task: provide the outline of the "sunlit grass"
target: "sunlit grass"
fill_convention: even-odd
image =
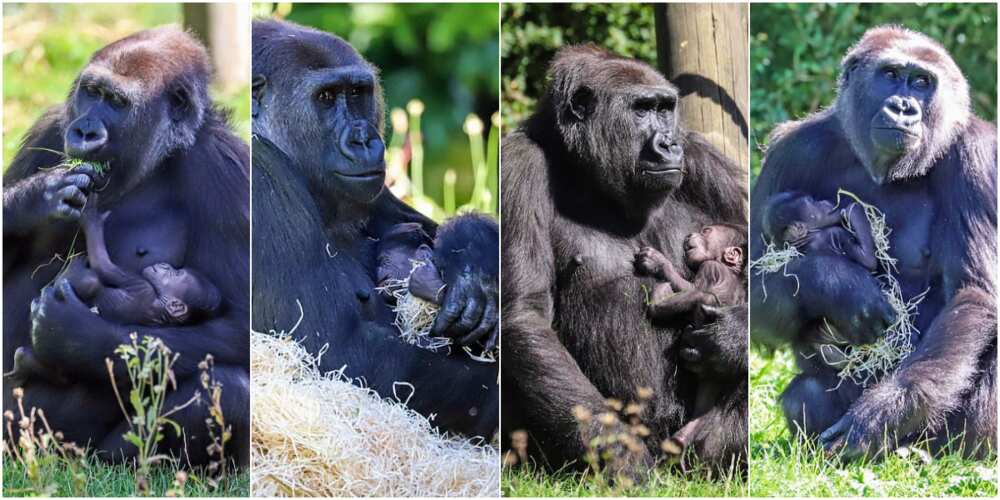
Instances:
[[[932,457],[918,453],[891,454],[884,460],[872,463],[861,461],[844,464],[825,458],[821,449],[793,438],[786,428],[778,397],[796,372],[792,355],[788,350],[781,350],[771,356],[755,349],[751,351],[750,447],[750,495],[759,497],[776,496],[822,497],[831,496],[969,496],[996,497],[996,457],[986,461],[965,460],[956,455]]]

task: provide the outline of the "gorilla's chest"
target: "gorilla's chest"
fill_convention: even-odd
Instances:
[[[164,206],[162,210],[146,210],[136,211],[114,210],[106,221],[105,240],[111,259],[118,265],[126,269],[136,272],[152,264],[164,262],[178,268],[184,266],[188,239],[188,229],[184,216]]]

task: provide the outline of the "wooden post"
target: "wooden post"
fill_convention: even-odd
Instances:
[[[746,170],[749,168],[748,129],[749,70],[748,33],[748,10],[746,4],[706,4],[673,3],[656,5],[656,20],[658,63],[665,76],[681,90],[680,121],[687,129],[701,133],[715,146]]]
[[[183,17],[185,27],[195,33],[208,48],[215,72],[213,81],[224,91],[232,91],[249,84],[250,49],[250,11],[249,3],[184,3],[183,8]]]

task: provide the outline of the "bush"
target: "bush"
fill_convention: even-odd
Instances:
[[[751,142],[753,149],[751,172],[754,180],[759,172],[761,159],[760,148],[773,127],[783,121],[800,118],[832,103],[835,97],[839,63],[848,48],[860,38],[866,29],[879,24],[898,24],[923,33],[940,42],[950,53],[969,81],[975,111],[978,116],[991,121],[996,119],[997,62],[997,6],[993,4],[754,4],[751,8]]]
[[[545,74],[549,62],[559,48],[574,44],[593,43],[625,56],[638,58],[656,66],[654,10],[651,5],[629,4],[539,4],[505,3],[501,5],[502,41],[501,47],[503,99],[502,104],[502,117],[505,134],[531,113],[545,86]]]

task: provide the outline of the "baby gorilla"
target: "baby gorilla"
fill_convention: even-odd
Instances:
[[[379,241],[377,252],[378,257],[376,285],[389,296],[392,286],[408,279],[408,289],[412,295],[435,304],[441,305],[441,293],[445,285],[433,260],[434,253],[431,247],[432,240],[419,223],[402,223],[392,227]]]
[[[745,302],[745,280],[743,275],[748,247],[746,226],[724,224],[705,226],[700,232],[688,234],[684,240],[685,264],[695,275],[691,283],[683,278],[663,254],[649,247],[644,248],[636,255],[635,264],[638,274],[655,277],[658,281],[647,311],[654,320],[685,318],[692,323],[682,334],[680,356],[685,369],[698,375],[698,386],[692,419],[663,444],[663,449],[669,454],[683,457],[684,450],[705,433],[705,426],[719,421],[727,406],[724,396],[733,392],[733,386],[740,383],[740,370],[730,364],[733,353],[721,352],[710,340],[716,336],[705,333],[716,327],[715,322],[730,315],[721,314],[722,308],[741,305]],[[742,344],[729,342],[729,346]]]
[[[704,324],[704,306],[726,306],[742,303],[745,299],[745,285],[742,276],[744,270],[748,241],[745,227],[727,224],[706,225],[700,232],[688,234],[684,239],[685,263],[695,275],[693,281],[687,281],[664,255],[651,247],[645,247],[635,256],[635,266],[638,274],[657,278],[648,308],[649,315],[655,320],[664,320],[682,317],[688,318],[696,325]]]
[[[863,207],[853,201],[843,208],[838,208],[829,201],[816,199],[802,192],[789,191],[776,194],[769,199],[763,210],[763,230],[766,237],[775,245],[790,244],[804,254],[823,253],[846,256],[870,271],[875,271],[877,267],[874,241],[870,224]]]
[[[115,265],[110,259],[104,237],[104,222],[110,212],[97,212],[98,192],[91,195],[81,215],[81,226],[86,238],[89,269],[76,269],[66,273],[74,276],[73,287],[82,300],[96,307],[98,314],[123,324],[153,326],[186,324],[213,316],[221,306],[220,291],[200,273],[190,269],[178,269],[165,262],[156,263],[143,269],[141,275],[132,273]],[[33,375],[57,383],[63,379],[57,370],[50,370],[40,364],[29,347],[19,347],[15,353],[13,370],[5,376],[10,383],[21,386]],[[81,261],[74,260],[74,266],[82,266]]]

